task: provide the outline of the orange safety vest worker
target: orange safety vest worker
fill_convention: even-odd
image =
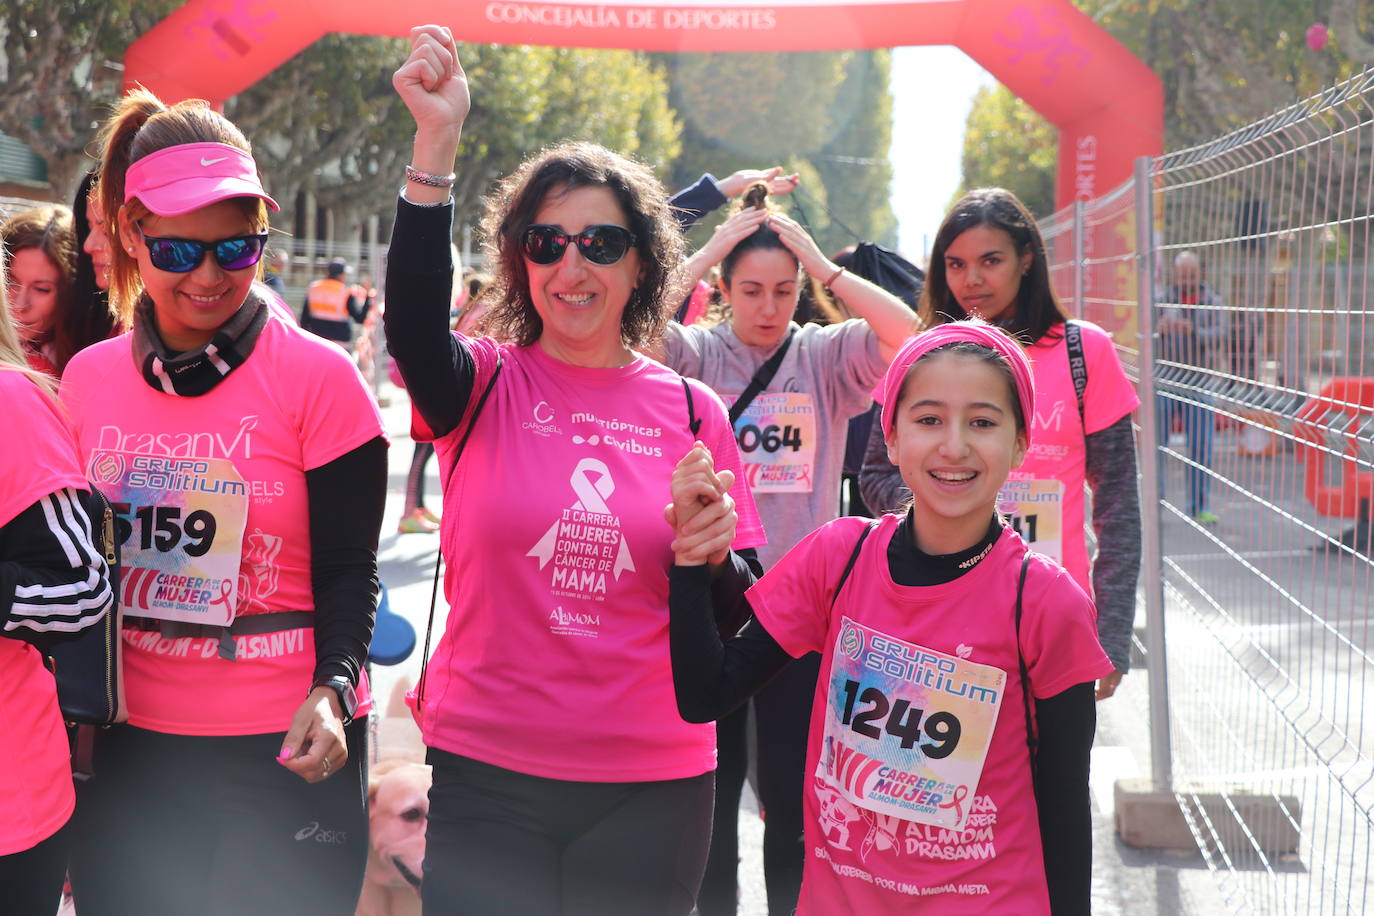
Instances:
[[[350,291],[339,279],[319,279],[309,285],[307,298],[308,311],[311,318],[328,321],[349,321],[347,305]]]

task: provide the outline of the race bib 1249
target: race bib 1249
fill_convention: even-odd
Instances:
[[[949,828],[965,826],[993,734],[1006,683],[1006,672],[889,636],[846,617],[841,620],[829,675],[823,746],[815,775],[855,805],[884,816]]]

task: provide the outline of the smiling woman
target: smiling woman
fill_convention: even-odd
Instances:
[[[104,130],[100,212],[110,215],[111,300],[132,323],[132,332],[85,348],[70,362],[61,390],[82,454],[116,508],[127,576],[122,596],[128,637],[122,642],[129,723],[100,730],[92,750],[97,778],[81,788],[71,872],[77,904],[83,915],[274,912],[353,912],[367,854],[362,762],[366,757],[368,689],[362,668],[371,634],[377,584],[375,555],[385,491],[386,445],[377,408],[345,353],[297,327],[271,291],[254,282],[274,203],[262,186],[247,140],[233,124],[201,103],[166,105],[140,89],[122,99]],[[328,843],[298,843],[302,824],[317,824]],[[204,827],[192,836],[182,827],[188,817]]]
[[[427,913],[687,914],[692,910],[708,841],[716,735],[710,725],[684,723],[675,712],[668,664],[667,570],[672,534],[662,515],[674,464],[700,439],[716,449],[724,466],[738,461],[724,408],[713,394],[636,351],[654,344],[663,331],[665,286],[680,260],[682,238],[662,187],[647,168],[594,144],[563,143],[530,158],[489,199],[484,223],[493,271],[482,337],[449,331],[453,166],[469,105],[468,84],[449,29],[427,25],[413,30],[411,54],[392,81],[416,121],[414,151],[388,254],[386,329],[389,346],[413,402],[412,436],[435,443],[444,482],[441,539],[449,613],[442,638],[419,684],[418,711],[433,773],[422,892]],[[741,493],[739,527],[722,533],[720,548],[757,546],[764,538],[749,496]],[[722,578],[737,572],[731,556]]]

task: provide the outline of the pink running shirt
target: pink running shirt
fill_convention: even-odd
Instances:
[[[17,639],[0,636],[0,720],[6,724],[0,731],[0,826],[0,856],[29,849],[54,834],[70,817],[75,803],[66,735],[58,705],[55,682],[35,647]],[[23,446],[0,449],[0,529],[44,496],[65,488],[89,490],[78,461],[75,437],[53,401],[22,373],[0,368],[0,402],[4,402],[10,434],[18,436]]]
[[[1030,451],[1021,467],[1012,471],[1001,493],[1005,495],[1018,490],[1039,502],[1027,503],[1023,512],[1014,512],[1009,504],[1002,503],[1003,513],[1022,515],[1020,532],[1032,549],[1045,553],[1063,565],[1088,595],[1093,595],[1085,530],[1085,497],[1086,461],[1085,434],[1100,432],[1131,413],[1140,403],[1134,386],[1124,373],[1110,336],[1091,322],[1077,321],[1082,329],[1082,341],[1087,370],[1083,421],[1079,419],[1078,403],[1068,363],[1063,323],[1055,326],[1026,352],[1033,364],[1036,393],[1036,415],[1032,423]],[[1059,549],[1047,549],[1046,534]]]
[[[83,456],[95,481],[148,459],[205,459],[229,464],[241,479],[246,511],[236,585],[237,616],[314,608],[305,474],[384,434],[380,414],[356,369],[339,347],[300,330],[273,310],[249,358],[204,396],[178,397],[152,389],[134,366],[130,334],[91,346],[74,357],[63,379],[62,398],[73,418]],[[313,630],[308,627],[236,638],[237,661],[219,659],[217,639],[166,638],[156,631],[124,629],[125,684],[131,725],[165,733],[191,735],[238,735],[283,732],[308,693],[315,663]],[[194,594],[197,583],[169,582],[166,576],[130,560],[129,551],[139,544],[145,517],[131,501],[121,585],[126,614],[136,591],[184,587]],[[359,688],[359,715],[371,708],[365,682]],[[157,495],[159,505],[178,504],[179,496]],[[194,542],[184,535],[173,550],[186,550]]]
[[[686,724],[677,713],[669,660],[667,604],[672,532],[663,518],[672,470],[698,437],[712,450],[717,467],[739,471],[739,459],[723,405],[701,382],[690,382],[700,434],[691,433],[682,377],[642,355],[622,368],[582,368],[553,359],[538,346],[497,346],[492,340],[461,338],[477,363],[474,405],[492,376],[499,348],[503,366],[455,471],[454,456],[467,422],[436,441],[444,490],[442,541],[448,614],[442,639],[427,670],[423,727],[426,744],[521,773],[562,780],[608,782],[663,780],[697,776],[715,767],[715,725]],[[763,531],[747,487],[734,488],[740,518],[735,547],[762,544]],[[411,434],[418,441],[434,438],[416,413]]]
[[[958,580],[933,587],[897,586],[888,572],[887,548],[902,518],[888,514],[870,535],[832,610],[834,588],[867,520],[841,517],[804,539],[748,593],[749,602],[766,629],[790,655],[823,652],[809,735],[805,792],[805,866],[798,914],[814,916],[914,912],[960,916],[970,913],[1049,914],[1049,906],[1026,738],[1015,620],[1016,588],[1026,544],[1007,528],[986,557]],[[860,657],[856,646],[890,647],[903,643],[1006,673],[1005,687],[976,789],[932,798],[933,805],[962,817],[961,829],[950,829],[861,808],[818,776],[827,716],[842,716],[846,693],[831,686],[838,644],[848,657]],[[1113,670],[1098,642],[1092,604],[1063,569],[1033,554],[1024,591],[1020,646],[1036,698],[1047,698]],[[885,779],[890,791],[922,800],[927,787],[904,772],[878,766],[872,759],[841,749],[844,776],[879,792]],[[872,728],[880,745],[896,746],[912,716],[949,701],[931,689],[920,711],[914,701],[904,716],[866,723],[864,714],[852,715],[853,731]],[[871,710],[865,690],[875,678],[865,674],[853,689],[859,701],[850,711]],[[867,642],[857,643],[845,619],[860,624]],[[916,724],[931,735],[930,718]]]

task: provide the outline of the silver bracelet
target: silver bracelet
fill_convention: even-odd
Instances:
[[[444,206],[454,204],[454,199],[450,193],[446,200],[424,203],[413,201],[407,196],[404,185],[400,190],[400,198],[410,205],[421,208],[430,208]]]
[[[454,185],[457,173],[451,172],[446,175],[442,175],[418,169],[408,164],[405,168],[405,173],[408,180],[431,187],[450,188]]]

